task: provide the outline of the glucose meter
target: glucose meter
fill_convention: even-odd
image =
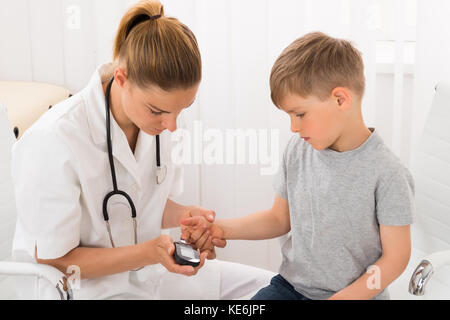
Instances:
[[[184,240],[180,240],[179,242],[174,242],[175,249],[174,253],[174,257],[177,264],[182,265],[189,265],[195,267],[197,267],[200,263],[200,255],[198,251],[194,249],[191,245],[187,244]]]

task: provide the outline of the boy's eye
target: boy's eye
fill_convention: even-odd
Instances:
[[[303,114],[298,114],[295,116],[302,118],[304,117],[305,113],[301,113]]]

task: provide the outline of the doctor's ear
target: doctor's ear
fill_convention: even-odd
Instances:
[[[124,69],[120,67],[116,69],[114,75],[114,80],[119,87],[124,88],[125,85],[128,80],[128,78],[127,71]]]

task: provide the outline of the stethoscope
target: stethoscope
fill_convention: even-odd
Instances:
[[[114,80],[114,76],[110,81],[107,87],[105,96],[106,102],[106,127],[107,143],[108,155],[113,186],[113,190],[106,195],[103,202],[103,214],[112,247],[115,248],[115,245],[113,241],[109,220],[109,216],[107,210],[107,205],[110,198],[115,195],[120,195],[126,199],[131,209],[131,216],[133,221],[134,237],[134,244],[137,245],[137,234],[136,211],[134,204],[130,196],[125,192],[118,189],[117,185],[116,174],[113,159],[110,126],[110,93],[112,84]],[[156,163],[157,167],[156,172],[156,181],[158,185],[164,181],[167,171],[167,167],[165,166],[161,167],[160,160],[160,144],[159,135],[156,135]]]

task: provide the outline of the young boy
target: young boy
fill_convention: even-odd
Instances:
[[[297,133],[288,142],[280,169],[274,180],[276,194],[273,208],[237,219],[217,220],[214,225],[207,225],[198,218],[183,220],[183,236],[202,249],[211,249],[212,244],[223,248],[226,239],[270,239],[289,233],[282,247],[283,258],[278,275],[273,278],[270,285],[260,290],[253,299],[390,299],[386,287],[403,273],[410,258],[410,225],[413,221],[414,182],[410,173],[386,146],[375,129],[366,127],[362,118],[361,105],[365,84],[363,62],[359,51],[347,41],[333,38],[318,32],[308,34],[294,42],[285,49],[273,66],[270,79],[271,97],[275,105],[290,116],[292,132]]]

